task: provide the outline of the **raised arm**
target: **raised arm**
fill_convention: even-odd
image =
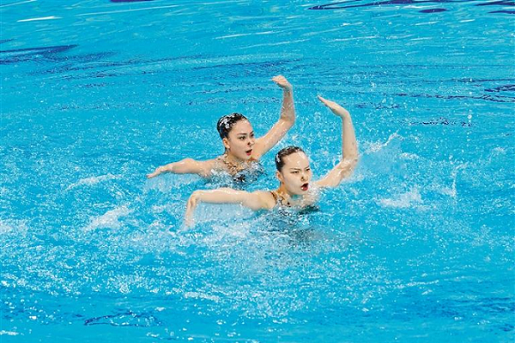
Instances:
[[[281,110],[280,118],[268,132],[263,136],[257,139],[254,147],[253,158],[258,159],[278,143],[285,135],[288,130],[294,125],[296,118],[295,109],[293,99],[293,87],[284,76],[275,76],[272,80],[280,87],[283,89],[283,100]]]
[[[207,177],[211,175],[211,170],[215,164],[215,160],[201,161],[197,161],[190,158],[187,158],[180,161],[171,163],[160,167],[156,168],[154,172],[147,174],[147,178],[152,178],[157,176],[163,173],[188,174],[197,174],[203,177]]]
[[[200,202],[227,204],[240,204],[253,210],[270,209],[275,205],[275,201],[269,192],[258,191],[252,193],[236,190],[229,188],[220,188],[218,189],[205,191],[201,190],[193,192],[188,201],[185,218],[186,225],[189,226],[193,223],[193,214],[196,207]]]
[[[358,152],[356,139],[351,117],[348,111],[336,103],[337,102],[330,101],[319,96],[319,100],[335,114],[342,118],[342,160],[324,177],[315,183],[320,187],[337,187],[343,179],[350,176],[357,165],[358,157]]]

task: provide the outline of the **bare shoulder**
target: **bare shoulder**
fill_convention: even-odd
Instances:
[[[200,170],[200,174],[204,177],[208,177],[212,175],[212,171],[215,170],[220,169],[219,165],[218,167],[219,162],[216,158],[212,159],[203,161],[197,161]]]
[[[256,191],[252,193],[252,194],[256,196],[259,200],[262,206],[262,208],[270,210],[270,209],[274,208],[276,204],[276,200],[270,191]]]

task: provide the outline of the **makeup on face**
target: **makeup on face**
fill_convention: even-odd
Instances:
[[[251,157],[255,140],[254,132],[250,123],[245,120],[241,120],[233,126],[232,130],[229,134],[229,140],[230,149],[231,154],[235,157],[243,160],[247,160]]]
[[[282,169],[283,182],[288,191],[293,194],[303,194],[309,190],[309,183],[312,176],[312,172],[310,166],[309,161],[306,155],[302,152],[298,152],[285,157],[284,160],[285,163]]]

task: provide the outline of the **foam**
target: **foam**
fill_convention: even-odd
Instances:
[[[66,191],[70,190],[77,187],[84,186],[91,186],[97,184],[101,182],[107,181],[119,178],[118,176],[110,174],[98,176],[80,179],[77,183],[72,184],[66,188]]]
[[[1,330],[0,332],[0,336],[5,335],[12,336],[16,336],[20,334],[17,332],[11,331]]]
[[[133,212],[125,206],[122,206],[106,212],[104,215],[94,218],[88,226],[83,229],[89,231],[94,230],[100,228],[108,228],[117,229],[121,227],[121,223],[120,223],[119,219]]]
[[[386,199],[382,199],[378,201],[381,206],[386,207],[403,208],[407,208],[411,207],[415,204],[422,203],[422,199],[420,194],[417,188],[413,188],[413,189],[405,193],[399,195],[395,198]]]
[[[388,146],[393,140],[397,138],[401,138],[400,134],[394,133],[389,136],[388,140],[384,143],[378,142],[372,143],[368,143],[366,147],[365,148],[365,153],[374,153],[380,151],[384,148]]]
[[[0,219],[0,234],[4,234],[8,233],[12,231],[16,228],[21,229],[18,231],[22,231],[26,232],[27,228],[25,222],[21,221],[11,220],[4,220]]]

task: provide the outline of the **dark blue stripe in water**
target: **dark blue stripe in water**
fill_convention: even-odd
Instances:
[[[435,13],[447,11],[446,9],[438,8],[434,9],[428,9],[419,11],[419,12],[424,13]]]
[[[455,1],[445,0],[426,0],[422,1],[410,0],[392,0],[375,2],[356,5],[357,4],[349,5],[345,5],[347,4],[357,2],[354,0],[348,1],[336,2],[327,4],[319,5],[309,8],[311,10],[331,10],[351,8],[360,7],[370,7],[390,5],[413,5],[427,3],[452,3],[475,2],[474,0]],[[490,6],[494,5],[501,6],[514,6],[515,2],[508,0],[501,0],[499,1],[481,3],[474,6]],[[442,9],[438,9],[434,10],[427,10],[419,11],[422,13],[429,13],[440,12],[445,11]],[[506,11],[497,11],[495,12],[489,12],[492,13],[506,13]]]

